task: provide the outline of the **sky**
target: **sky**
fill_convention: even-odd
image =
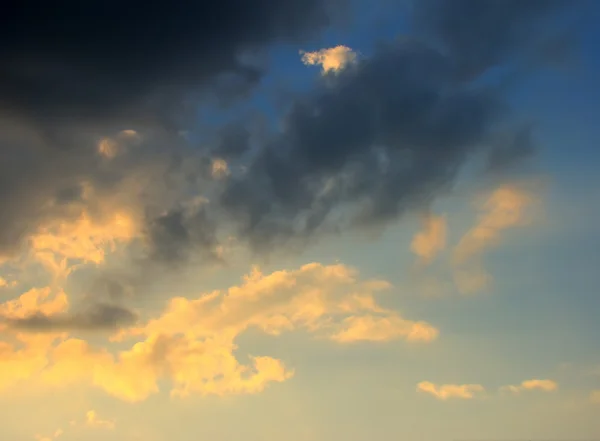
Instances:
[[[6,7],[0,20],[0,344],[0,437],[8,440],[115,441],[317,441],[408,440],[415,441],[600,440],[600,189],[597,115],[600,111],[599,3],[594,1],[497,0],[272,0],[63,2],[30,1]]]

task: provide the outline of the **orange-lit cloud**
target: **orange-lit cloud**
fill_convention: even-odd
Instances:
[[[491,275],[485,270],[481,261],[483,254],[491,248],[498,246],[502,238],[501,233],[505,230],[530,224],[539,201],[535,193],[524,185],[507,185],[500,187],[484,200],[478,202],[479,217],[477,223],[460,240],[453,253],[454,280],[459,291],[466,294],[485,290],[491,282]]]
[[[597,404],[600,404],[600,390],[592,390],[590,394],[590,402]]]
[[[213,178],[217,179],[221,179],[229,176],[230,172],[227,162],[223,159],[217,158],[212,161],[211,170],[211,174]]]
[[[94,428],[98,428],[111,430],[115,428],[115,420],[107,420],[99,418],[95,410],[89,410],[86,414],[86,423],[85,421],[86,426]]]
[[[113,194],[102,194],[90,185],[82,184],[83,191],[80,199],[68,204],[69,217],[62,219],[49,219],[30,236],[28,242],[29,247],[21,257],[25,265],[38,261],[53,278],[55,284],[61,284],[77,268],[85,264],[102,265],[109,255],[142,236],[142,214],[135,200],[135,196],[139,191],[139,186],[144,186],[144,180],[139,181],[124,183],[120,191]]]
[[[427,322],[404,319],[397,312],[379,306],[373,296],[391,286],[383,280],[361,280],[356,270],[340,264],[330,265],[311,263],[294,270],[284,270],[264,275],[257,267],[245,277],[242,284],[225,290],[202,294],[196,299],[172,298],[161,315],[141,326],[123,330],[118,337],[121,341],[132,337],[137,340],[131,348],[115,352],[109,347],[95,347],[86,341],[61,334],[50,335],[41,340],[38,334],[24,336],[15,344],[5,343],[0,354],[0,372],[4,373],[0,387],[11,387],[24,381],[39,387],[60,387],[85,384],[99,387],[109,394],[127,401],[139,401],[159,391],[159,382],[166,379],[172,383],[171,395],[184,396],[192,393],[217,395],[258,393],[271,383],[288,380],[295,373],[281,361],[268,356],[248,356],[246,364],[233,355],[237,348],[236,338],[251,327],[272,335],[298,329],[340,343],[402,339],[409,341],[432,341],[439,332]],[[49,291],[32,291],[18,301],[2,306],[12,315],[26,316],[33,311],[62,312],[68,305],[65,298],[59,296],[60,302],[51,299]]]
[[[450,384],[437,385],[428,381],[423,381],[417,384],[417,391],[429,394],[440,400],[446,400],[454,398],[461,399],[469,399],[476,398],[477,395],[483,393],[485,390],[483,386],[478,384],[464,384],[460,385]]]
[[[357,58],[357,55],[351,48],[341,45],[312,52],[299,51],[302,57],[302,62],[306,65],[321,65],[323,74],[330,72],[336,72],[344,68],[349,64],[356,62]]]
[[[64,432],[63,431],[62,429],[57,429],[52,435],[48,436],[35,435],[35,439],[38,441],[52,441],[57,439],[62,436]]]
[[[411,251],[418,257],[421,264],[428,264],[435,259],[438,254],[443,251],[446,245],[446,231],[447,229],[445,216],[426,215],[422,217],[421,221],[422,225],[422,229],[414,237],[411,243]]]
[[[21,295],[17,298],[0,304],[0,316],[6,318],[25,318],[34,314],[39,313],[47,315],[53,315],[67,311],[69,305],[67,296],[63,290],[56,291],[49,287],[43,288],[33,288]]]
[[[15,280],[11,281],[7,281],[5,278],[1,277],[0,278],[0,288],[7,288],[14,287],[19,283]]]
[[[114,419],[104,419],[99,417],[96,411],[92,410],[87,411],[83,420],[72,420],[66,430],[66,432],[61,428],[55,430],[53,434],[49,436],[36,435],[35,438],[38,441],[53,441],[65,434],[70,435],[74,427],[83,427],[89,429],[112,430],[116,429],[116,423]]]
[[[138,144],[141,140],[141,136],[134,130],[122,130],[115,138],[107,137],[103,138],[98,142],[97,147],[98,154],[109,160],[113,159],[125,148],[130,145]]]
[[[533,379],[529,380],[524,380],[521,384],[517,385],[511,385],[505,386],[501,388],[502,391],[506,391],[514,393],[519,393],[523,391],[534,390],[546,391],[547,392],[556,391],[558,388],[558,383],[552,380],[544,379]]]

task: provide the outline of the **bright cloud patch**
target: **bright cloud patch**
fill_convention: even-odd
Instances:
[[[490,285],[491,277],[484,268],[481,260],[484,253],[491,248],[498,246],[501,240],[503,231],[512,228],[524,226],[530,224],[532,220],[532,210],[537,206],[538,198],[531,190],[519,185],[504,185],[496,190],[484,200],[477,202],[477,208],[480,213],[476,223],[461,239],[453,251],[454,278],[459,291],[466,294],[484,290]]]
[[[5,343],[0,356],[0,371],[5,373],[0,384],[5,388],[20,385],[22,381],[45,387],[59,387],[85,383],[101,388],[109,394],[127,401],[139,401],[158,391],[160,379],[171,381],[171,395],[183,396],[193,393],[218,395],[255,393],[263,390],[269,383],[286,381],[294,372],[286,367],[282,361],[268,356],[248,356],[248,364],[241,363],[234,354],[236,337],[252,327],[272,335],[298,330],[340,343],[402,339],[409,341],[432,341],[439,332],[427,322],[403,318],[397,312],[380,306],[374,298],[377,293],[391,286],[384,280],[361,280],[355,270],[343,265],[326,265],[311,263],[296,269],[264,274],[257,268],[245,277],[242,284],[225,290],[206,293],[195,299],[172,298],[161,315],[141,326],[122,330],[113,340],[137,339],[130,349],[113,353],[110,347],[96,347],[85,341],[62,334],[49,334],[41,341],[35,334],[20,338],[13,344]],[[49,292],[31,291],[18,300],[1,306],[8,312],[22,316],[37,310],[50,314],[64,311],[67,305],[62,297],[51,297]]]
[[[422,218],[422,229],[414,237],[411,243],[411,250],[415,255],[419,257],[421,264],[429,264],[440,252],[444,250],[446,243],[446,218],[442,216],[427,215]]]
[[[417,384],[417,391],[429,394],[440,400],[446,400],[454,398],[461,399],[470,399],[474,398],[485,390],[483,386],[478,384],[464,384],[460,385],[450,384],[437,385],[428,381],[423,381]]]
[[[115,424],[114,420],[101,419],[94,410],[89,410],[86,414],[86,425],[90,427],[96,428],[107,429],[111,430],[115,428]]]
[[[306,65],[320,65],[322,68],[322,73],[325,74],[329,72],[338,72],[350,64],[356,62],[357,55],[351,48],[341,45],[312,52],[299,51],[302,56],[302,62]]]
[[[529,380],[524,380],[521,384],[517,385],[509,385],[500,389],[514,393],[519,393],[523,391],[534,390],[546,391],[547,392],[555,391],[558,389],[558,385],[555,381],[546,379],[533,379]]]

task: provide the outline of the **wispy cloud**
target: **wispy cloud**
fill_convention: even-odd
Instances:
[[[526,380],[521,383],[517,385],[513,385],[503,386],[500,391],[506,391],[514,393],[519,393],[525,391],[537,390],[541,391],[550,392],[558,390],[558,383],[552,380],[546,379],[529,379],[531,380]]]
[[[447,224],[445,216],[436,216],[432,214],[422,215],[421,221],[422,229],[413,238],[411,245],[411,250],[415,255],[419,257],[419,263],[423,265],[429,264],[435,259],[437,255],[445,249],[447,232]]]
[[[529,225],[534,218],[535,211],[539,206],[539,196],[533,192],[533,189],[525,185],[511,184],[506,184],[496,189],[490,196],[476,202],[477,209],[479,213],[477,222],[460,240],[453,250],[452,263],[454,270],[454,280],[460,292],[468,294],[487,289],[491,281],[491,276],[484,268],[482,259],[485,252],[500,245],[502,238],[502,233],[507,229]]]
[[[484,392],[485,390],[483,386],[478,384],[447,384],[437,385],[428,381],[423,381],[417,384],[417,391],[431,395],[440,400],[459,399],[471,399],[475,398]]]

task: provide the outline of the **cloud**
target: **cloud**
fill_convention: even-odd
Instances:
[[[81,424],[85,427],[90,429],[113,430],[116,428],[116,424],[115,420],[110,419],[102,419],[98,416],[97,412],[93,410],[88,410],[85,415],[85,419],[81,422],[75,420],[71,420],[69,426],[72,428]],[[36,435],[35,437],[37,441],[52,441],[60,437],[65,434],[64,430],[59,428],[50,436],[46,436]],[[72,429],[67,428],[67,436]]]
[[[517,385],[510,385],[502,387],[501,390],[510,392],[515,393],[519,393],[523,391],[534,390],[538,390],[547,392],[556,391],[558,388],[558,383],[552,380],[544,379],[532,379],[530,380],[524,380],[521,384]]]
[[[239,353],[235,338],[252,328],[274,336],[293,331],[303,331],[319,339],[327,339],[339,344],[358,342],[388,341],[401,339],[411,342],[428,342],[437,338],[438,332],[431,324],[402,317],[398,312],[381,307],[374,298],[377,293],[390,288],[390,284],[382,280],[361,280],[356,270],[341,264],[329,265],[311,263],[294,270],[283,270],[264,275],[257,267],[240,284],[224,290],[204,293],[195,299],[178,297],[171,299],[160,315],[141,324],[124,328],[111,339],[122,347],[130,339],[136,340],[133,346],[114,354],[109,346],[96,347],[85,341],[58,332],[78,328],[89,329],[114,323],[116,309],[103,309],[93,317],[74,314],[35,320],[28,319],[33,311],[64,313],[68,304],[54,305],[48,289],[43,296],[36,292],[28,293],[26,298],[1,306],[30,327],[58,331],[46,334],[18,333],[20,345],[4,343],[0,351],[0,370],[3,374],[0,387],[4,388],[19,385],[23,379],[36,387],[61,387],[84,384],[93,385],[120,399],[133,402],[142,400],[159,390],[158,384],[166,380],[171,382],[171,395],[182,396],[196,393],[217,395],[258,393],[270,384],[285,381],[295,373],[280,360],[267,356],[248,356],[248,364],[241,363],[233,352]]]
[[[436,398],[440,400],[446,400],[454,398],[461,399],[472,399],[477,397],[477,394],[484,392],[483,386],[476,384],[468,384],[458,385],[450,384],[436,385],[433,383],[427,381],[423,381],[417,384],[417,391],[433,395]]]
[[[56,439],[62,436],[64,432],[63,431],[62,429],[58,429],[50,436],[35,435],[35,439],[38,441],[51,441]]]
[[[220,2],[131,3],[115,11],[79,5],[77,19],[62,21],[56,39],[45,38],[45,24],[73,9],[69,2],[44,13],[31,14],[29,8],[15,6],[5,12],[8,21],[21,23],[19,27],[2,29],[0,36],[5,43],[0,51],[0,141],[4,147],[0,159],[0,259],[14,258],[41,230],[75,222],[84,215],[92,222],[124,210],[145,242],[152,259],[166,263],[198,252],[213,260],[219,239],[233,234],[256,251],[267,252],[309,242],[319,234],[351,228],[384,226],[410,210],[421,210],[449,189],[463,165],[472,155],[493,150],[493,144],[507,133],[499,133],[500,122],[511,135],[523,125],[512,121],[500,87],[480,81],[480,70],[508,63],[537,44],[535,29],[550,11],[545,2],[509,2],[494,6],[490,15],[475,2],[418,2],[417,14],[410,19],[416,35],[384,46],[336,75],[287,101],[279,130],[260,129],[246,121],[239,126],[252,126],[253,136],[232,124],[207,123],[198,128],[197,106],[216,104],[210,98],[223,92],[223,77],[233,76],[250,89],[263,75],[262,51],[278,41],[301,43],[349,9],[343,0],[278,1],[262,0],[251,5],[235,0]],[[193,137],[182,137],[182,131],[193,131],[220,133],[217,157],[209,147],[199,148]],[[206,196],[212,202],[202,214],[186,216],[180,211],[188,198]],[[515,144],[501,159],[505,164],[532,144],[514,135]],[[229,177],[215,181],[211,174],[216,157],[226,161]],[[350,54],[338,49],[307,58],[324,63]],[[111,38],[100,38],[97,29],[110,21]],[[458,26],[457,19],[472,14],[477,19]],[[108,200],[101,209],[95,204]]]
[[[477,202],[479,214],[477,222],[460,240],[453,250],[452,263],[454,270],[454,280],[459,290],[463,293],[474,293],[486,289],[491,281],[491,277],[483,267],[481,260],[485,252],[501,243],[502,233],[508,229],[530,225],[539,206],[539,199],[534,188],[529,188],[525,185],[511,184],[504,184],[484,199]]]
[[[15,287],[18,283],[19,282],[15,280],[9,281],[2,277],[0,277],[0,288],[4,288]]]
[[[51,315],[63,313],[68,309],[69,305],[68,298],[65,292],[61,290],[55,290],[49,287],[43,288],[33,288],[22,294],[19,297],[0,304],[0,316],[12,319],[23,319],[34,314],[38,314]]]
[[[323,75],[331,72],[335,73],[346,67],[346,66],[355,62],[357,58],[357,55],[351,48],[341,45],[312,52],[300,51],[302,62],[306,65],[321,65]]]
[[[445,216],[426,215],[422,217],[422,230],[415,235],[411,243],[411,251],[420,258],[420,263],[427,264],[431,262],[439,253],[445,249],[446,243],[446,232],[447,226]]]
[[[413,322],[408,320],[404,320],[399,317],[381,318],[370,316],[363,317],[350,317],[344,320],[345,328],[332,336],[332,340],[342,343],[348,343],[358,341],[387,341],[399,338],[404,338],[408,341],[422,341],[426,342],[434,340],[438,337],[439,331],[428,323],[422,322]]]
[[[41,14],[32,14],[30,8],[14,5],[6,11],[6,20],[22,23],[19,27],[2,29],[0,36],[5,43],[0,53],[2,61],[0,69],[2,103],[5,109],[36,116],[51,115],[92,119],[128,115],[136,110],[138,119],[152,110],[141,106],[149,97],[164,106],[176,95],[171,89],[183,90],[211,82],[219,74],[232,73],[254,83],[261,73],[240,58],[240,54],[280,40],[293,41],[312,35],[330,22],[333,3],[315,0],[286,2],[285,6],[274,0],[260,0],[250,5],[240,0],[226,0],[222,2],[178,2],[169,4],[160,1],[146,2],[133,2],[118,7],[108,6],[100,11],[91,4],[82,6],[76,2],[66,2]],[[43,29],[47,23],[58,23],[57,17],[64,17],[77,6],[78,19],[61,20],[56,39],[47,39]],[[109,19],[112,38],[98,38],[98,31]]]
[[[133,325],[137,319],[137,315],[128,309],[119,306],[106,304],[94,304],[85,311],[68,314],[67,313],[48,315],[38,311],[22,318],[13,318],[5,319],[5,323],[11,328],[18,331],[43,332],[84,331],[115,330],[123,326]]]
[[[600,390],[593,390],[590,394],[589,398],[591,403],[600,403]]]
[[[115,422],[112,420],[104,420],[99,418],[97,414],[94,410],[89,410],[86,414],[86,423],[85,421],[86,426],[94,428],[98,428],[112,430],[115,428]]]
[[[218,205],[226,209],[238,227],[237,237],[248,240],[253,249],[261,251],[310,242],[317,234],[360,227],[381,227],[410,211],[428,209],[433,200],[450,190],[455,179],[469,159],[476,155],[493,153],[500,139],[512,138],[511,150],[504,155],[520,156],[520,148],[530,150],[532,139],[515,134],[523,132],[522,124],[513,118],[503,95],[504,90],[495,83],[463,75],[461,63],[473,55],[470,46],[458,45],[449,52],[427,43],[427,39],[407,37],[381,47],[370,56],[356,60],[352,69],[343,69],[325,84],[321,82],[292,102],[281,123],[282,131],[269,136],[250,162],[246,173],[229,179]],[[489,41],[502,56],[490,58],[482,52],[478,61],[489,67],[496,66],[530,43],[520,32],[520,4],[509,2],[506,13],[492,16],[483,14],[476,26],[484,27],[490,23],[503,34],[501,42]],[[547,7],[538,3],[536,7],[527,8],[525,23],[546,17]],[[447,2],[429,13],[456,16],[451,2]],[[459,40],[464,29],[458,26],[443,30]],[[440,31],[437,23],[431,33]],[[479,6],[469,3],[478,12]]]
[[[79,198],[77,192],[83,180],[114,194],[129,174],[143,171],[152,182],[150,201],[138,199],[134,205],[152,213],[150,205],[160,205],[160,193],[170,186],[169,175],[182,172],[171,168],[180,158],[191,154],[181,146],[186,142],[178,134],[194,116],[198,103],[223,93],[222,76],[234,77],[242,86],[239,93],[256,85],[264,73],[264,66],[256,60],[264,49],[273,43],[305,41],[332,23],[344,8],[344,0],[318,0],[282,2],[261,0],[249,6],[245,1],[233,0],[192,3],[178,0],[174,3],[137,1],[116,7],[108,5],[100,12],[94,5],[68,1],[40,14],[32,14],[30,7],[15,5],[5,11],[6,20],[20,23],[19,27],[2,29],[0,36],[5,43],[0,51],[0,141],[3,146],[0,162],[0,259],[14,256],[32,233],[50,221],[71,219],[70,204]],[[98,38],[99,30],[110,21],[111,38]],[[47,39],[44,30],[51,22],[57,38]],[[73,9],[78,9],[77,19],[56,19],[68,16]],[[139,146],[133,155],[127,152],[133,144]],[[69,194],[72,200],[66,201],[60,196]],[[192,109],[185,103],[193,100]]]
[[[433,37],[457,63],[457,73],[462,77],[471,78],[482,74],[492,67],[507,61],[513,61],[532,56],[532,51],[538,51],[547,43],[555,41],[556,34],[548,35],[545,26],[556,12],[569,4],[562,0],[535,0],[528,2],[513,0],[498,2],[482,2],[475,0],[422,0],[415,3],[415,24],[421,32]],[[530,45],[522,45],[522,41],[528,41]]]

